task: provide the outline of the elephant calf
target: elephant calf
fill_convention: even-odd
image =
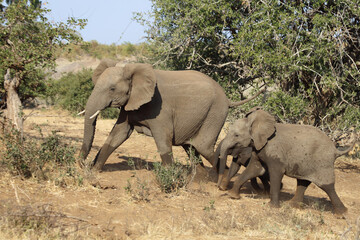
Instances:
[[[236,121],[223,141],[235,142],[239,148],[252,147],[252,156],[246,169],[235,182],[234,187],[229,191],[229,195],[235,198],[239,198],[239,190],[243,183],[249,179],[259,176],[265,172],[261,163],[265,163],[267,165],[270,177],[270,204],[277,207],[279,206],[279,194],[281,186],[281,181],[284,174],[297,179],[297,187],[295,195],[291,200],[292,205],[297,205],[303,201],[305,190],[312,181],[314,183],[327,193],[333,206],[334,213],[339,214],[346,212],[348,210],[341,201],[335,190],[334,162],[336,158],[349,152],[353,146],[343,151],[338,150],[326,134],[314,127],[306,125],[286,124],[276,123],[275,118],[268,113],[258,108],[247,114],[245,118]],[[223,176],[226,158],[220,158],[220,164],[219,177]],[[233,171],[230,166],[229,173]]]

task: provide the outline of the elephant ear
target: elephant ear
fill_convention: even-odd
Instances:
[[[103,59],[99,64],[95,70],[94,71],[92,78],[93,84],[96,85],[97,81],[100,76],[106,69],[110,67],[114,67],[117,63],[117,61],[110,59]]]
[[[138,63],[134,64],[127,64],[124,68],[124,79],[130,79],[131,83],[131,87],[129,100],[125,106],[125,111],[131,111],[139,109],[139,107],[146,103],[150,102],[153,96],[155,91],[156,81],[155,71],[150,64],[143,64]]]
[[[269,138],[274,134],[276,130],[275,125],[276,122],[274,117],[268,113],[262,110],[255,110],[247,116],[250,127],[250,134],[255,146],[256,150],[259,150],[263,148],[266,144]]]

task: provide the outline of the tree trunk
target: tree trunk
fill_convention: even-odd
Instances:
[[[6,101],[7,107],[7,111],[6,116],[11,122],[14,128],[17,129],[22,135],[23,129],[23,122],[21,108],[22,106],[21,101],[18,95],[18,88],[20,83],[20,79],[17,77],[11,77],[10,70],[11,69],[7,69],[7,72],[4,77],[4,87],[6,91],[7,95]]]

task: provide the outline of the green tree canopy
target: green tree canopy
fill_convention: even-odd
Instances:
[[[57,48],[62,47],[70,43],[77,43],[83,40],[76,30],[83,28],[86,24],[86,20],[80,19],[69,18],[66,23],[61,22],[57,23],[49,21],[46,16],[50,10],[41,5],[41,1],[35,0],[14,0],[12,1],[6,1],[7,5],[1,1],[2,9],[0,13],[0,73],[3,77],[7,71],[7,77],[15,94],[20,93],[21,100],[35,96],[44,88],[44,71],[54,69],[55,65],[55,52]],[[4,78],[0,77],[0,98],[6,98],[9,102],[9,91],[6,86],[10,86],[9,84],[4,86]],[[6,90],[8,92],[7,97],[5,94]]]
[[[310,117],[315,125],[332,121],[339,115],[346,114],[348,107],[358,113],[353,117],[359,126],[360,115],[360,70],[360,0],[304,0],[288,1],[261,0],[243,1],[227,0],[220,1],[210,0],[152,0],[153,4],[152,10],[148,14],[138,13],[136,18],[147,26],[147,37],[153,48],[156,63],[172,69],[194,69],[199,70],[217,79],[228,92],[237,92],[250,84],[255,85],[265,83],[287,93],[291,97],[300,97],[308,103]]]

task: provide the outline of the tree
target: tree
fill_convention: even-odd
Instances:
[[[69,18],[66,23],[61,22],[57,23],[49,22],[45,15],[51,10],[42,7],[41,2],[37,0],[7,0],[5,6],[1,0],[2,11],[0,13],[0,74],[5,77],[3,81],[0,77],[0,84],[5,87],[0,89],[0,98],[6,98],[7,116],[18,130],[22,131],[21,101],[36,94],[36,91],[44,88],[44,70],[53,70],[55,67],[55,50],[70,43],[78,43],[83,40],[76,30],[81,29],[86,25],[86,20],[80,19]]]
[[[220,82],[228,93],[240,92],[245,86],[265,83],[287,93],[289,97],[302,98],[308,103],[308,115],[314,125],[332,122],[338,115],[343,116],[350,112],[357,113],[351,115],[354,124],[360,125],[360,69],[360,0],[295,0],[291,1],[279,0],[244,0],[240,1],[230,0],[217,1],[213,0],[153,0],[152,10],[147,14],[138,13],[136,18],[147,26],[147,37],[156,57],[154,62],[167,68],[180,69],[196,69],[210,75]]]

